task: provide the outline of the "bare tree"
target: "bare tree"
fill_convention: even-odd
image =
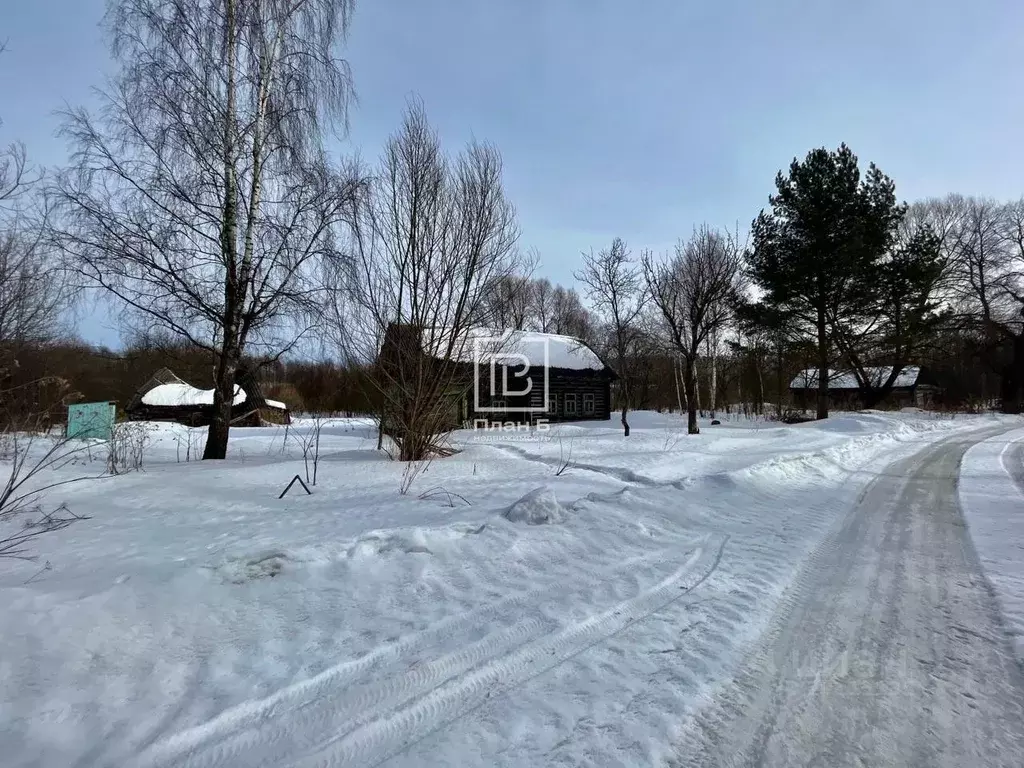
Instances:
[[[59,263],[42,238],[43,226],[37,219],[26,218],[20,210],[11,209],[5,212],[0,211],[0,347],[13,355],[21,345],[45,343],[56,337],[62,329],[65,311],[69,308],[73,295],[71,287],[59,267]]]
[[[13,142],[5,148],[0,149],[0,211],[10,210],[11,206],[22,196],[26,189],[31,188],[41,177],[42,173],[28,164],[26,148],[22,142]],[[0,42],[0,55],[6,50],[6,42]]]
[[[339,279],[333,307],[337,337],[347,360],[377,361],[371,381],[382,407],[381,434],[388,433],[398,446],[398,459],[422,462],[442,449],[441,439],[461,418],[459,407],[470,386],[474,336],[487,312],[491,288],[522,273],[522,256],[516,248],[518,233],[514,209],[504,194],[501,157],[492,145],[472,143],[454,159],[445,154],[420,102],[412,102],[406,112],[402,129],[387,142],[365,206],[361,207],[354,247],[357,272],[346,293]]]
[[[974,321],[990,349],[1001,348],[1007,350],[999,366],[999,373],[1002,380],[1002,407],[1005,413],[1020,413],[1024,408],[1024,200],[1002,205],[992,200],[968,199],[960,236],[957,240],[956,264],[960,280],[963,309]]]
[[[112,0],[106,19],[119,69],[97,119],[82,109],[67,113],[63,131],[75,149],[74,164],[51,185],[49,194],[63,216],[54,236],[85,283],[107,290],[128,312],[211,352],[215,406],[203,458],[225,458],[236,374],[244,354],[253,346],[280,353],[301,338],[323,302],[316,267],[344,258],[335,238],[350,216],[358,184],[351,173],[330,163],[321,143],[326,127],[343,123],[350,94],[348,70],[335,56],[334,47],[346,31],[353,0]]]
[[[483,323],[490,327],[504,329],[525,330],[530,312],[530,301],[532,290],[532,283],[529,278],[521,275],[508,275],[496,279],[488,287],[486,298]]]
[[[0,368],[11,365],[11,360],[2,360],[8,355],[15,354],[17,346],[50,340],[57,334],[64,311],[70,302],[71,291],[51,254],[42,241],[44,215],[33,209],[34,196],[43,173],[29,165],[24,144],[12,143],[5,149],[0,149],[0,349]],[[0,43],[0,54],[6,47]]]
[[[624,241],[620,238],[615,238],[610,248],[596,253],[583,254],[584,267],[573,276],[585,286],[586,294],[607,330],[608,337],[607,346],[611,353],[619,378],[619,391],[621,410],[621,422],[626,438],[630,433],[627,414],[631,404],[631,378],[630,362],[640,337],[639,320],[645,304],[645,294],[641,289],[640,271],[633,261]]]
[[[25,146],[19,142],[15,142],[0,151],[0,210],[10,210],[12,204],[22,196],[24,192],[40,180],[42,174],[29,166]]]
[[[547,332],[575,337],[589,343],[595,340],[595,320],[591,314],[583,305],[577,292],[573,289],[567,289],[558,284],[553,290],[551,300],[551,317]]]
[[[721,330],[729,319],[732,300],[741,288],[742,252],[735,239],[703,225],[687,242],[679,241],[672,257],[658,262],[649,252],[643,256],[642,264],[645,286],[657,311],[655,325],[656,333],[667,347],[682,357],[685,364],[684,385],[687,403],[689,434],[698,434],[696,365],[703,345],[709,342],[717,331]]]
[[[543,333],[552,333],[554,309],[553,305],[554,287],[548,278],[538,278],[532,282],[529,297],[529,323],[533,330]]]
[[[1024,197],[1006,206],[1004,215],[1005,239],[1007,243],[1006,256],[997,280],[997,300],[1001,306],[999,319],[990,313],[989,319],[1009,342],[1011,349],[1011,358],[1004,371],[1003,398],[1002,408],[1005,413],[1024,413]]]

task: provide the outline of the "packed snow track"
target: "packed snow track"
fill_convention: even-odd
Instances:
[[[870,484],[838,530],[818,548],[780,604],[767,631],[732,682],[685,726],[678,766],[871,766],[950,766],[1021,766],[1024,753],[1024,685],[993,596],[982,573],[959,506],[956,489],[960,460],[976,437],[950,439],[896,464]]]

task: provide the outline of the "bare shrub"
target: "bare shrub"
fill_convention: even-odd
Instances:
[[[74,465],[88,465],[91,442],[68,438],[57,429],[42,427],[40,416],[24,417],[19,424],[7,424],[0,440],[4,453],[4,462],[8,464],[0,494],[0,557],[31,559],[29,543],[43,534],[61,529],[86,517],[72,513],[65,505],[47,509],[44,502],[47,492],[64,485],[98,477],[102,472],[53,478],[52,473]]]
[[[336,278],[332,311],[337,342],[347,360],[376,361],[367,380],[382,424],[379,445],[382,449],[385,433],[396,443],[398,460],[416,462],[445,453],[442,438],[460,423],[459,402],[473,382],[469,362],[472,349],[471,331],[490,322],[487,299],[494,286],[516,275],[524,259],[516,248],[518,234],[514,211],[503,190],[501,157],[494,147],[473,142],[455,158],[445,154],[419,103],[412,103],[407,110],[403,126],[387,143],[366,203],[360,210],[354,245],[355,271]]]
[[[306,482],[313,486],[317,485],[317,477],[320,453],[321,432],[326,420],[322,414],[313,414],[310,419],[310,427],[304,431],[298,429],[290,430],[290,433],[298,444],[303,458]]]
[[[109,445],[108,462],[108,471],[115,475],[143,469],[145,453],[150,442],[153,428],[148,422],[122,422],[114,425]]]
[[[202,448],[204,444],[204,436],[196,430],[191,428],[185,428],[183,432],[181,431],[176,432],[174,438],[176,446],[176,460],[179,464],[183,460],[187,463],[200,458],[202,454]],[[181,453],[184,448],[184,459]]]
[[[564,444],[560,433],[558,438],[559,444],[559,461],[556,467],[555,476],[560,476],[566,473],[576,466],[572,459],[573,447],[573,441],[570,439],[567,450]]]
[[[419,500],[431,500],[440,499],[444,500],[444,506],[451,508],[456,508],[456,500],[468,506],[472,506],[466,498],[460,494],[449,491],[442,486],[435,486],[425,491],[418,496]]]

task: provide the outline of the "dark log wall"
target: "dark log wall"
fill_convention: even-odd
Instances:
[[[132,421],[151,421],[174,422],[193,427],[203,427],[208,426],[212,417],[212,406],[204,405],[178,406],[154,406],[141,403],[126,411],[126,417]],[[291,423],[289,411],[266,406],[256,408],[244,402],[232,408],[232,426],[248,427],[253,426],[260,426],[265,423],[286,424]]]
[[[479,419],[519,422],[542,420],[557,421],[607,420],[610,416],[610,376],[605,371],[570,371],[551,369],[548,376],[549,406],[545,412],[543,374],[519,378],[509,375],[509,391],[520,391],[527,388],[527,381],[531,382],[529,395],[501,395],[502,388],[499,368],[497,395],[492,397],[490,391],[489,372],[484,370],[477,383],[480,409],[476,411],[472,390],[467,395],[467,418],[471,421]],[[487,407],[511,409],[507,411],[488,411]],[[575,408],[569,406],[574,402]]]

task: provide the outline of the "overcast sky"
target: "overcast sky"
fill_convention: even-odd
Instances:
[[[346,48],[358,94],[348,141],[331,144],[338,153],[376,157],[383,139],[396,128],[409,95],[419,94],[447,146],[454,150],[470,136],[495,142],[504,156],[508,191],[519,210],[524,246],[535,246],[542,256],[541,273],[568,285],[584,250],[600,248],[619,235],[634,249],[664,249],[702,223],[745,229],[768,198],[776,171],[815,146],[849,144],[865,164],[873,160],[896,181],[898,195],[908,200],[955,191],[1006,198],[1024,195],[1024,6],[1020,0],[856,0],[619,0],[359,0]],[[23,140],[35,162],[57,166],[67,159],[53,112],[65,103],[84,105],[112,68],[100,27],[105,0],[1,0],[0,38],[9,44],[0,61],[0,141]],[[118,335],[92,316],[79,329],[90,340],[114,343]]]

